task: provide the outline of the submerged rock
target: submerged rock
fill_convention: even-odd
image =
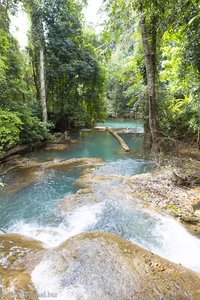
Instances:
[[[5,234],[0,236],[0,299],[8,300],[15,299],[29,299],[33,300],[38,299],[36,291],[31,279],[30,273],[33,269],[40,261],[44,252],[44,249],[41,243],[16,234]]]
[[[40,181],[41,175],[46,170],[52,169],[59,170],[65,170],[70,169],[74,167],[92,167],[97,165],[103,162],[103,160],[99,158],[76,158],[64,160],[55,159],[51,161],[43,162],[35,161],[25,158],[19,158],[12,167],[10,167],[4,174],[8,173],[12,171],[15,179],[11,181],[11,183],[5,185],[3,192],[6,193],[15,193],[26,188],[32,184],[36,182]]]
[[[145,299],[149,300],[166,299],[188,299],[193,300],[200,299],[200,278],[196,274],[181,266],[170,262],[139,247],[115,235],[101,232],[94,232],[92,233],[84,233],[71,238],[62,244],[57,248],[47,253],[43,260],[35,269],[32,274],[33,281],[39,293],[43,294],[46,290],[50,293],[54,292],[59,300],[72,299],[107,299],[120,300]]]
[[[99,158],[75,158],[64,160],[56,159],[49,161],[44,162],[36,161],[30,159],[24,158],[18,158],[11,167],[2,174],[0,175],[4,175],[7,173],[16,169],[19,170],[26,170],[30,169],[30,171],[32,171],[40,169],[48,169],[55,168],[53,169],[64,168],[70,168],[76,166],[80,166],[84,165],[89,166],[95,165],[103,162],[103,159]]]
[[[55,160],[48,162],[41,163],[40,166],[43,169],[48,169],[52,168],[56,169],[60,168],[62,169],[70,167],[79,166],[89,166],[98,164],[103,162],[103,159],[99,158],[72,158],[74,159],[62,160]]]
[[[49,150],[58,151],[68,150],[70,148],[69,144],[47,144],[49,145],[45,146],[45,150]]]

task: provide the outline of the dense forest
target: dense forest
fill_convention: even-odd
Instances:
[[[188,141],[200,145],[200,33],[199,29],[200,23],[199,1],[193,0],[164,1],[160,0],[151,1],[107,0],[102,3],[101,13],[107,16],[104,20],[103,31],[97,35],[93,27],[85,25],[83,10],[88,1],[74,0],[25,0],[21,1],[13,0],[2,0],[0,4],[0,154],[20,144],[32,144],[51,139],[53,132],[86,127],[92,127],[99,121],[104,121],[107,117],[132,119],[138,118],[143,120],[153,142],[162,137],[168,137]],[[16,39],[12,35],[10,31],[10,16],[16,12],[19,4],[23,6],[30,19],[31,25],[28,35],[29,42],[25,50],[21,51]]]
[[[200,153],[200,0],[11,0],[0,0],[0,300],[23,299],[39,300],[50,299],[66,300],[73,299],[147,300],[164,299],[200,299]],[[25,32],[23,45],[18,34]]]

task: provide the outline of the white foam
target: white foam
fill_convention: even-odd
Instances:
[[[49,300],[57,299],[62,300],[75,300],[80,299],[84,300],[88,299],[87,293],[83,286],[79,285],[74,285],[66,287],[61,286],[60,282],[61,276],[60,278],[60,274],[55,274],[53,271],[53,267],[52,267],[50,262],[44,261],[42,261],[34,270],[32,273],[32,280],[36,288],[39,300],[43,300],[44,296]]]
[[[94,226],[97,223],[98,217],[101,213],[103,209],[104,205],[104,203],[99,203],[91,206],[84,206],[77,209],[67,218],[68,220],[69,225],[68,229],[69,233],[68,238],[81,232],[86,231],[84,230],[90,226]]]
[[[200,261],[199,257],[200,253],[200,240],[196,237],[191,235],[181,224],[171,217],[163,216],[159,214],[150,212],[157,220],[157,222],[152,235],[155,237],[158,242],[156,246],[154,243],[143,241],[138,244],[143,247],[171,261],[184,266],[200,274]],[[134,243],[138,243],[136,239],[129,239]]]
[[[58,227],[48,226],[43,226],[39,224],[35,223],[26,223],[22,221],[16,222],[13,226],[9,228],[8,232],[16,233],[27,236],[31,238],[36,239],[44,243],[44,246],[49,247],[55,247],[57,246],[67,239],[72,236],[80,233],[86,231],[88,227],[94,225],[98,221],[98,217],[101,213],[103,208],[103,203],[98,204],[83,206],[74,210],[72,213],[66,215],[62,222]]]
[[[199,273],[200,273],[200,261],[199,257],[200,253],[200,240],[194,236],[188,233],[186,229],[182,225],[172,218],[168,217],[160,217],[161,222],[156,227],[156,232],[160,240],[161,238],[162,245],[160,249],[158,249],[158,254],[176,263],[179,263]]]
[[[134,176],[132,175],[141,173],[141,168],[148,170],[149,170],[152,165],[152,162],[144,160],[136,160],[125,158],[127,159],[121,159],[107,163],[102,164],[100,167],[95,170],[94,174],[97,175],[105,175],[112,174],[119,175],[127,177]]]
[[[154,231],[152,235],[161,243],[154,244],[155,240],[148,243],[144,240],[140,245],[167,259],[176,263],[180,263],[196,272],[200,273],[200,263],[199,259],[200,247],[200,240],[197,238],[189,234],[184,227],[171,217],[166,217],[159,214],[148,211],[152,218],[156,222],[156,226],[152,227]],[[32,280],[38,292],[39,299],[42,300],[45,293],[50,295],[54,293],[59,300],[93,299],[84,286],[78,285],[64,286],[61,284],[62,274],[58,274],[58,269],[55,271],[55,261],[52,261],[51,255],[43,259],[36,267],[32,273]],[[90,207],[85,206],[76,210],[68,217],[69,227],[68,236],[76,234],[85,228],[96,223],[100,212],[102,213],[103,206],[99,204]],[[135,240],[133,240],[134,243],[139,243]],[[59,258],[57,262],[59,266]],[[53,298],[47,298],[52,300]],[[101,297],[97,298],[102,299]]]
[[[67,229],[61,223],[61,225],[57,227],[45,226],[35,223],[26,223],[22,221],[20,221],[16,223],[11,227],[9,229],[10,232],[19,234],[27,236],[33,239],[39,240],[40,241],[44,243],[44,246],[49,247],[54,247],[58,245],[67,238]]]

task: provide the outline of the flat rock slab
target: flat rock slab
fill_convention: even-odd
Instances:
[[[200,299],[200,277],[191,271],[179,265],[174,264],[135,245],[115,235],[101,232],[92,232],[90,233],[84,233],[71,238],[59,246],[59,247],[48,252],[41,263],[35,269],[32,274],[33,281],[38,291],[42,293],[46,289],[51,291],[57,294],[58,299],[74,299],[129,300],[151,300],[162,299],[169,300],[174,299],[195,300]]]
[[[62,160],[56,159],[51,161],[43,162],[35,161],[24,158],[16,160],[16,163],[5,172],[3,173],[4,175],[10,172],[15,172],[16,179],[10,184],[7,185],[1,190],[5,193],[14,193],[18,192],[23,189],[40,180],[40,173],[46,170],[47,172],[49,169],[60,170],[66,170],[70,169],[74,167],[79,167],[83,168],[88,167],[94,167],[102,163],[104,159],[98,158],[75,158],[66,160]]]

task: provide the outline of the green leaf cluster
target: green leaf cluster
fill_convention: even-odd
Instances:
[[[7,150],[16,145],[20,142],[20,134],[22,126],[22,123],[18,113],[14,113],[9,111],[3,110],[1,110],[0,113],[0,153]]]

